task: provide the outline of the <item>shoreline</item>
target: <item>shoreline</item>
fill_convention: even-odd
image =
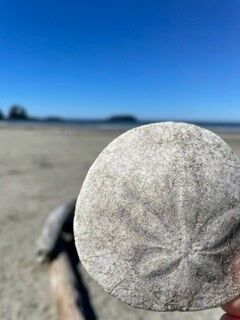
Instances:
[[[58,122],[38,121],[40,122],[32,121],[5,121],[0,121],[0,129],[8,128],[15,129],[20,129],[18,128],[27,129],[58,129],[81,130],[91,130],[96,131],[100,130],[107,131],[120,131],[118,132],[129,130],[136,127],[153,123],[161,123],[166,121],[140,122],[134,124],[130,123],[113,123],[101,122],[97,123],[93,122],[86,123],[70,122]],[[233,135],[240,134],[240,124],[231,125],[226,123],[227,124],[215,123],[216,124],[209,123],[184,121],[188,123],[199,126],[214,132],[221,135],[222,134]],[[185,122],[183,121],[172,121],[175,122]]]

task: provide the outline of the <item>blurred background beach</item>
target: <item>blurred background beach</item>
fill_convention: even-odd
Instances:
[[[128,129],[143,124],[160,121],[189,121],[217,132],[240,156],[240,44],[239,40],[240,26],[240,5],[238,1],[197,0],[157,1],[56,1],[52,0],[39,2],[11,0],[1,0],[0,5],[0,171],[1,178],[0,243],[0,319],[11,320],[43,320],[58,319],[51,295],[47,270],[37,264],[35,255],[36,241],[49,212],[60,204],[77,196],[87,171],[100,152],[116,137]],[[89,288],[90,295],[100,319],[218,320],[222,312],[218,309],[194,313],[161,314],[133,309],[107,295],[85,274],[85,280]]]

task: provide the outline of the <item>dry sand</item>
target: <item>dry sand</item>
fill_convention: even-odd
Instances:
[[[0,169],[1,183],[0,242],[0,319],[9,320],[50,320],[57,319],[55,309],[52,301],[47,270],[37,265],[35,258],[35,243],[47,215],[54,207],[65,201],[77,196],[86,172],[96,157],[109,142],[122,132],[117,130],[100,130],[40,127],[6,127],[0,127]],[[134,319],[187,320],[191,319],[198,320],[218,320],[221,313],[220,309],[194,313],[168,313],[164,314],[137,310],[129,307],[106,294],[85,274],[97,313],[101,319],[106,320]],[[224,135],[225,140],[240,154],[240,135]]]

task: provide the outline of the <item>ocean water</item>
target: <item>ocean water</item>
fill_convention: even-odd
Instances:
[[[0,121],[0,127],[14,127],[18,126],[29,127],[37,126],[58,127],[68,127],[76,129],[84,129],[82,128],[110,130],[112,129],[121,130],[128,130],[135,127],[150,123],[163,122],[161,121],[139,121],[132,123],[133,122],[115,123],[117,122],[112,123],[107,121],[77,121],[72,120],[56,121],[43,121],[45,120],[37,121],[10,121],[4,120],[6,121]],[[191,123],[205,128],[213,131],[218,132],[240,133],[240,122],[206,122],[186,121],[187,123]],[[184,122],[184,120],[179,121],[174,122]],[[171,121],[170,119],[166,121]]]

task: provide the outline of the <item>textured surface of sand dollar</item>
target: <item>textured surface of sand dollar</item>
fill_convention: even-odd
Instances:
[[[88,172],[77,201],[74,226],[76,244],[79,256],[84,266],[91,276],[109,293],[132,306],[159,311],[184,310],[198,310],[217,306],[231,299],[240,293],[240,280],[237,271],[240,259],[240,163],[227,144],[216,135],[206,130],[193,125],[167,122],[169,123],[152,124],[132,129],[116,139],[101,153]]]

